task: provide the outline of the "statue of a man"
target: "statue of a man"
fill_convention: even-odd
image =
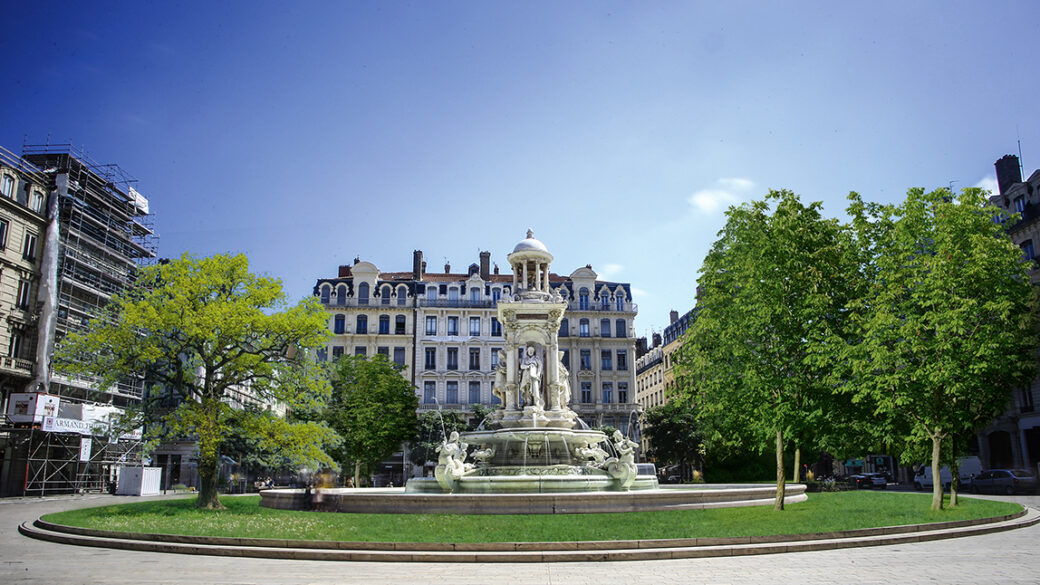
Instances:
[[[508,368],[507,363],[507,357],[504,350],[498,350],[498,362],[495,368],[495,376],[492,388],[492,393],[497,397],[504,408],[507,407],[506,394],[507,372]]]
[[[526,405],[540,408],[544,408],[544,402],[540,388],[543,365],[542,361],[536,354],[534,346],[527,346],[525,354],[520,364],[521,376],[520,390]]]
[[[570,375],[569,371],[563,363],[563,359],[565,352],[561,350],[558,353],[559,391],[557,398],[557,404],[554,406],[559,409],[567,409],[571,398]]]

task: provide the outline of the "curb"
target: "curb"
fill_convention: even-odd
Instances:
[[[1028,508],[1017,514],[977,520],[852,530],[832,533],[725,538],[673,539],[621,541],[584,541],[537,543],[412,543],[332,542],[125,533],[68,527],[39,520],[22,523],[18,529],[21,534],[36,539],[73,545],[153,552],[257,558],[308,560],[403,562],[573,562],[676,559],[736,556],[824,550],[921,542],[978,535],[1032,526],[1040,523],[1040,511]]]

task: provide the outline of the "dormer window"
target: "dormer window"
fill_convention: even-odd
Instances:
[[[1026,200],[1025,196],[1019,196],[1014,199],[1014,208],[1017,213],[1023,213],[1026,205]]]
[[[14,192],[14,186],[15,182],[13,177],[5,173],[0,180],[0,194],[9,198],[13,198]]]
[[[44,198],[43,193],[37,190],[33,190],[30,196],[29,205],[30,209],[38,213],[43,213]]]

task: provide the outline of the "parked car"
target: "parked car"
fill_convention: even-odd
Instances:
[[[970,456],[958,458],[958,473],[961,486],[968,486],[971,476],[980,474],[982,470],[981,461],[977,456]],[[913,483],[916,490],[931,490],[934,485],[930,463],[918,465]],[[952,475],[948,466],[942,465],[940,472],[943,490],[949,490],[952,482]]]
[[[1031,492],[1036,490],[1038,480],[1029,471],[1021,469],[995,469],[984,471],[972,479],[970,486],[971,491],[975,493],[991,493],[1012,494],[1018,492]]]
[[[887,489],[887,479],[885,475],[880,473],[863,473],[849,476],[849,484],[855,489]]]

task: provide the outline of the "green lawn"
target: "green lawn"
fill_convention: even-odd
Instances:
[[[784,512],[774,512],[770,506],[763,507],[601,514],[527,515],[367,514],[315,513],[266,509],[258,506],[259,496],[221,498],[228,510],[216,512],[194,510],[194,498],[157,501],[83,509],[47,515],[43,518],[54,523],[116,531],[175,534],[339,541],[428,542],[494,542],[649,539],[742,536],[823,532],[872,527],[974,519],[1015,513],[1022,509],[1017,504],[961,497],[959,507],[934,513],[929,510],[930,494],[855,491],[810,494],[807,502],[789,505]]]

